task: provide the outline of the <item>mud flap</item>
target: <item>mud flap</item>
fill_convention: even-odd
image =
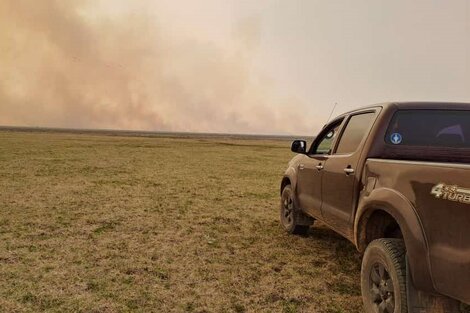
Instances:
[[[414,286],[411,278],[411,274],[409,270],[409,265],[407,255],[406,258],[406,275],[407,295],[407,299],[408,313],[460,313],[460,303],[453,299],[440,295],[436,295],[417,290]]]
[[[297,224],[300,225],[310,226],[314,223],[315,219],[309,216],[301,211],[299,211],[298,214],[298,219]]]

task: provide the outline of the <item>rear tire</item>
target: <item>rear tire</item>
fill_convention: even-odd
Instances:
[[[363,259],[361,271],[361,287],[365,313],[407,313],[406,268],[406,260],[405,262],[406,249],[403,240],[386,238],[374,240],[370,243],[366,249]]]
[[[291,186],[287,185],[283,190],[281,195],[280,212],[280,218],[281,224],[286,231],[291,234],[305,235],[308,231],[314,220],[310,217],[306,215],[302,212],[295,206],[294,195]]]

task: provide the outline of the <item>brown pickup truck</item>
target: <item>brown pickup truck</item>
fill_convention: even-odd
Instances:
[[[295,140],[290,150],[299,154],[290,161],[281,183],[281,203],[280,214],[281,224],[289,233],[298,234],[306,233],[315,220],[321,221],[352,242],[363,255],[361,274],[361,286],[365,312],[394,313],[457,312],[470,303],[470,103],[413,103],[382,103],[340,115],[323,128],[309,148],[305,140]]]

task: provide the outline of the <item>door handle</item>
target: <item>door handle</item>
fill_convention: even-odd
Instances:
[[[323,169],[325,167],[321,164],[318,164],[316,167],[317,170],[319,171]]]
[[[355,172],[353,168],[348,167],[344,169],[344,171],[346,174],[347,175],[353,174]]]
[[[305,168],[304,164],[299,164],[299,170],[303,170]]]

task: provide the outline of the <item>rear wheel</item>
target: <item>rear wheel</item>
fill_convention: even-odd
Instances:
[[[289,233],[294,234],[299,234],[303,235],[307,233],[311,224],[313,224],[313,219],[306,215],[295,207],[294,196],[291,186],[287,185],[282,191],[280,209],[280,218],[281,224],[285,230]]]
[[[399,239],[390,239],[378,239],[371,242],[366,249],[363,259],[361,273],[361,282],[362,296],[366,313],[407,313],[406,282],[406,264],[405,260],[406,250],[403,240]]]

